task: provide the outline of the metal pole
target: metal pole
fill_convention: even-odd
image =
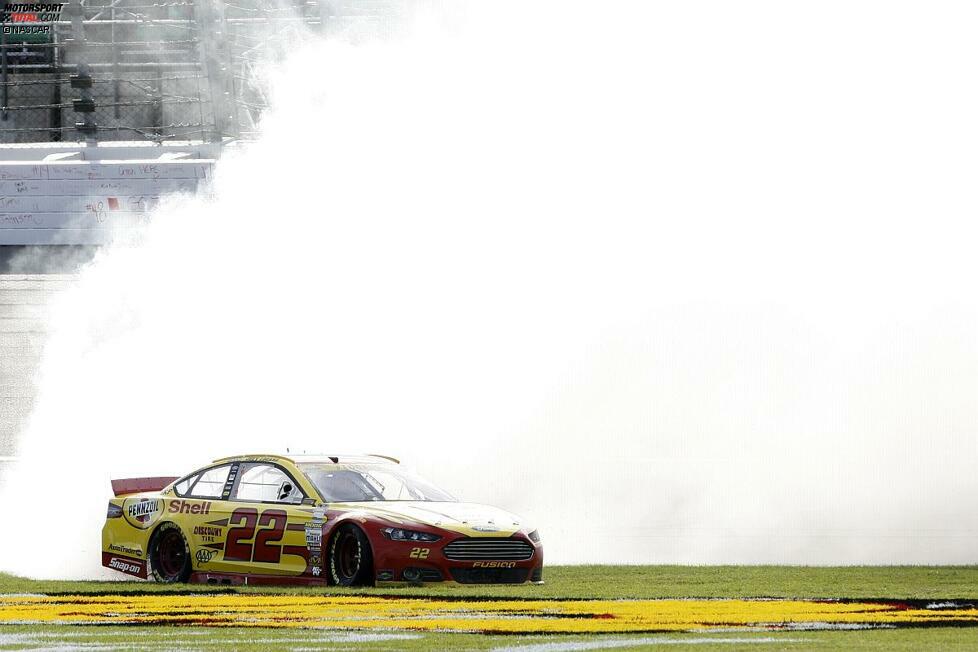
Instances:
[[[79,76],[90,77],[90,71],[85,54],[84,11],[80,0],[69,0],[66,9],[70,17],[72,34],[71,44],[73,54],[77,61],[77,72]],[[97,146],[96,132],[97,128],[94,119],[94,111],[82,111],[83,121],[75,123],[78,130],[83,135],[88,146]],[[94,102],[91,85],[79,88],[80,100],[87,103]]]
[[[331,23],[332,19],[337,13],[332,0],[319,0],[320,27],[320,31],[325,34]]]
[[[113,69],[113,97],[115,105],[114,108],[114,118],[118,121],[121,117],[119,103],[121,99],[121,84],[118,67],[119,61],[119,50],[116,44],[116,24],[114,21],[110,26],[110,42],[113,44],[111,49]],[[110,11],[110,16],[113,22],[116,17],[116,3],[113,2]]]
[[[221,14],[221,3],[216,3],[211,0],[197,0],[194,5],[197,21],[199,51],[201,59],[201,65],[205,72],[211,103],[213,127],[208,139],[213,142],[221,142],[227,126],[228,112],[226,106],[225,87],[225,72],[222,65],[221,55],[225,38],[226,22]]]
[[[52,84],[52,99],[51,103],[58,108],[51,109],[49,124],[50,123],[51,132],[50,139],[53,141],[61,141],[63,138],[63,113],[60,107],[62,96],[62,84],[59,79],[56,83]],[[63,55],[62,51],[63,43],[59,43],[60,33],[53,24],[51,27],[51,41],[53,46],[51,54],[51,65],[54,71],[59,70]]]
[[[7,37],[6,33],[0,30],[0,46],[2,46],[0,54],[0,80],[2,80],[2,98],[0,98],[0,103],[2,103],[2,108],[0,108],[0,120],[6,121],[8,118],[9,93],[8,86],[8,70],[7,66],[8,58]]]
[[[223,60],[221,86],[225,101],[224,106],[226,117],[223,136],[230,136],[235,138],[239,137],[240,125],[237,98],[238,94],[234,72],[234,65],[232,57],[232,41],[233,35],[226,15],[224,2],[218,2],[218,16],[221,23],[221,32],[222,38],[218,43],[221,47],[220,53]]]

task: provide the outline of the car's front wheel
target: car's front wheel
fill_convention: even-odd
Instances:
[[[329,551],[330,573],[332,581],[336,584],[342,586],[358,586],[372,583],[372,554],[369,541],[363,531],[357,526],[350,524],[341,525],[332,538]]]
[[[173,523],[163,523],[154,534],[150,547],[149,556],[151,570],[155,579],[160,582],[166,583],[187,582],[192,570],[189,546],[179,527]]]

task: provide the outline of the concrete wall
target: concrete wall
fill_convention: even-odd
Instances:
[[[78,143],[0,145],[0,249],[19,255],[32,251],[57,262],[59,255],[68,269],[77,252],[61,245],[98,245],[107,243],[120,230],[143,223],[160,197],[173,192],[195,193],[210,177],[220,146],[202,143],[168,143],[164,145],[126,142],[87,147]],[[0,463],[15,452],[15,442],[32,409],[36,390],[35,377],[46,337],[46,313],[51,299],[73,283],[74,276],[63,274],[0,274]],[[28,245],[27,249],[10,245]]]
[[[144,221],[161,196],[174,192],[195,193],[210,177],[217,153],[217,146],[203,143],[169,143],[162,146],[131,143],[106,143],[93,148],[81,144],[19,145],[0,146],[0,245],[95,245],[108,243],[119,229],[134,228]]]

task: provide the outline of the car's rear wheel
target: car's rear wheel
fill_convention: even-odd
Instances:
[[[367,537],[359,527],[351,524],[341,525],[332,538],[329,551],[330,573],[332,581],[336,584],[342,586],[359,586],[368,584],[372,582],[372,551]]]
[[[157,581],[166,583],[187,582],[192,570],[189,546],[179,527],[173,523],[163,523],[155,532],[150,546],[149,557],[152,574]]]

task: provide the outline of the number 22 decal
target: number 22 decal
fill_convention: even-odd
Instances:
[[[287,513],[282,510],[266,510],[259,516],[256,508],[239,508],[233,512],[229,520],[229,525],[236,526],[228,530],[224,557],[224,561],[249,561],[265,563],[277,563],[281,560],[282,546],[275,544],[283,538],[287,522]],[[256,526],[272,526],[260,529],[255,537]],[[254,544],[250,541],[254,536]]]

